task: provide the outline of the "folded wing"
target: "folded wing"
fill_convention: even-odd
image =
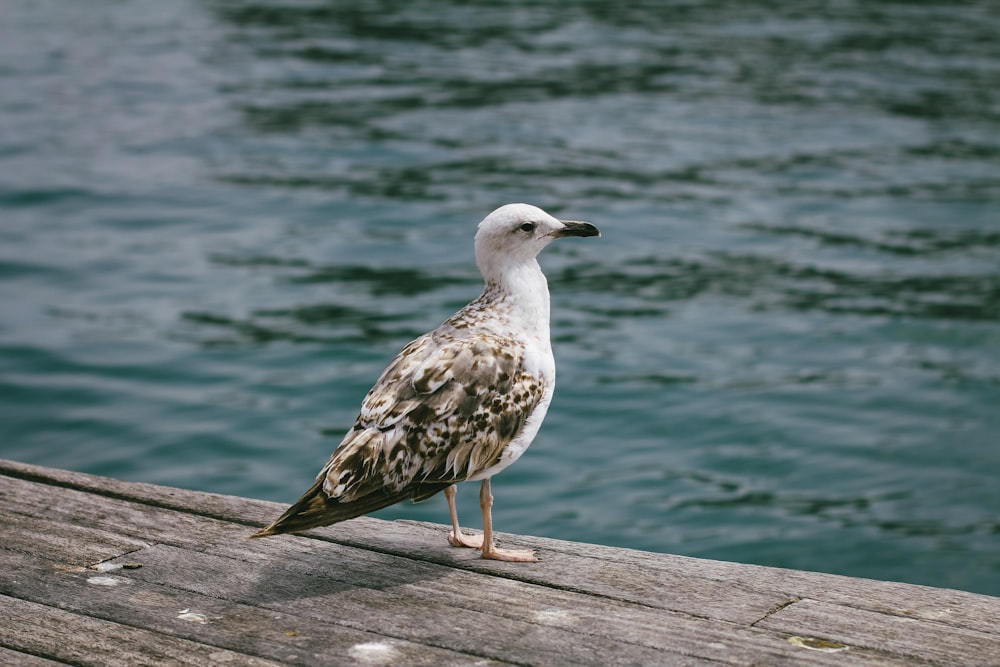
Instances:
[[[512,338],[483,335],[446,336],[436,331],[410,342],[392,362],[366,396],[356,422],[319,475],[314,486],[277,521],[253,536],[299,531],[360,516],[408,498],[423,500],[498,463],[506,446],[516,437],[544,394],[543,380],[523,368],[523,348]]]

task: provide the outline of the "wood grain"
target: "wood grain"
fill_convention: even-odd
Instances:
[[[524,536],[500,535],[506,545],[535,548],[542,560],[534,565],[482,561],[474,551],[449,547],[444,525],[361,518],[301,535],[249,541],[246,535],[279,513],[281,506],[260,501],[108,479],[0,460],[0,660],[18,664],[231,664],[554,665],[991,665],[1000,653],[1000,599],[956,591],[674,556]]]

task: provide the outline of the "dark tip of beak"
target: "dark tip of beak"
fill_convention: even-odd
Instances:
[[[574,236],[583,237],[601,236],[600,230],[594,225],[588,222],[576,221],[561,221],[564,225],[564,227],[551,233],[551,236],[558,238]]]

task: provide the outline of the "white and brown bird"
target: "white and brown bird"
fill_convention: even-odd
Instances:
[[[517,460],[531,444],[545,416],[554,392],[555,368],[550,342],[548,286],[535,256],[553,240],[570,236],[600,236],[599,230],[588,222],[560,221],[537,207],[512,203],[495,210],[480,223],[475,239],[476,263],[485,280],[484,293],[432,331],[409,343],[385,370],[362,402],[360,414],[309,490],[278,519],[251,537],[296,532],[361,516],[409,498],[419,502],[444,490],[453,526],[448,538],[452,545],[481,549],[483,558],[528,562],[536,561],[533,551],[500,549],[493,544],[491,478]],[[483,537],[464,535],[459,528],[455,503],[456,482],[481,480],[480,500],[484,529]]]

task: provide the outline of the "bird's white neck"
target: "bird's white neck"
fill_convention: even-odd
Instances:
[[[549,337],[550,300],[546,278],[536,260],[532,258],[518,264],[505,266],[503,271],[484,271],[485,289],[481,298],[492,303],[494,308],[506,313],[519,329],[530,331],[547,342]]]

